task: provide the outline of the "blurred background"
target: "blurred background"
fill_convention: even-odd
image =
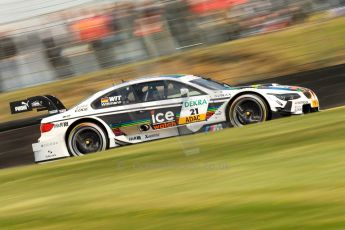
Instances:
[[[319,97],[321,109],[345,105],[345,0],[0,0],[0,169],[34,163],[31,145],[40,137],[39,123],[41,118],[48,115],[46,111],[11,115],[9,103],[37,95],[55,95],[69,108],[87,96],[121,81],[145,75],[183,73],[210,77],[234,85],[268,81],[291,85],[299,85],[313,89]],[[95,154],[94,158],[83,158],[0,172],[0,229],[67,229],[77,225],[81,229],[138,229],[154,227],[161,229],[197,228],[220,229],[264,229],[344,229],[344,179],[345,173],[344,108],[297,119],[288,119],[265,126],[256,126],[210,135],[188,136],[147,145],[138,145],[108,154]],[[226,165],[226,170],[216,170],[208,165]],[[192,168],[200,163],[201,168]]]
[[[30,0],[1,0],[0,8],[0,92],[4,92],[80,75],[120,65],[141,61],[226,42],[279,30],[306,22],[316,15],[323,15],[316,20],[327,20],[345,15],[345,0],[302,0],[298,1],[290,0],[135,0]]]

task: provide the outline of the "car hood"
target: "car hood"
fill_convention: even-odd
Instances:
[[[303,92],[307,90],[308,89],[302,88],[304,87],[294,86],[281,85],[274,83],[268,83],[270,84],[265,84],[249,85],[234,87],[231,88],[234,89],[260,89],[271,90],[288,91]]]

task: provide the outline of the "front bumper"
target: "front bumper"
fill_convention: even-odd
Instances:
[[[316,112],[319,111],[319,103],[318,99],[310,99],[306,100],[294,100],[286,102],[285,106],[283,108],[279,109],[280,112],[292,114],[304,114],[312,112]]]

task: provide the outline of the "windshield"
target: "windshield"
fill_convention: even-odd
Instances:
[[[192,80],[191,82],[198,85],[211,90],[229,90],[231,87],[228,85],[224,83],[222,83],[212,80],[208,78],[208,79],[203,78],[199,78],[199,79]]]

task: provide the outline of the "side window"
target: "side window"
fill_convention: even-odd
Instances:
[[[106,108],[116,106],[132,104],[137,102],[135,95],[131,86],[127,86],[119,89],[117,89],[106,94],[96,100],[92,103],[92,107],[96,109]]]
[[[172,81],[167,81],[167,99],[169,99],[180,98],[181,96],[180,89],[185,88],[187,88],[189,91],[189,95],[192,96],[197,96],[205,94],[199,90],[194,88],[194,87],[178,82]]]
[[[133,85],[134,90],[138,98],[139,102],[146,102],[162,100],[166,99],[165,90],[165,85],[164,81],[154,81],[150,82],[146,82]]]

